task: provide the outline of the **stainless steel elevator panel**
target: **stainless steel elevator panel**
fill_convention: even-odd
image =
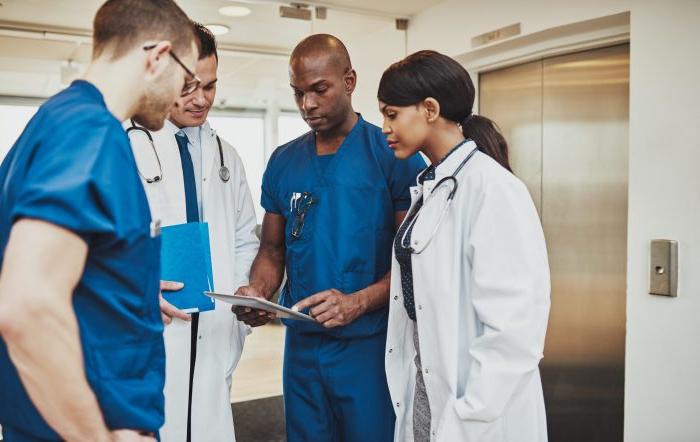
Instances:
[[[525,154],[536,155],[536,131],[531,131],[532,138],[523,143],[512,131],[520,125],[533,120],[531,114],[519,119],[514,113],[501,109],[541,109],[541,189],[537,196],[537,186],[528,185],[535,201],[540,200],[540,212],[547,241],[552,277],[552,305],[544,358],[541,366],[547,410],[550,442],[622,441],[624,396],[625,295],[626,282],[629,46],[624,45],[557,57],[480,75],[480,112],[493,119],[501,126],[513,152],[512,160],[516,174],[523,168],[525,181],[536,175],[532,168],[537,162]],[[500,94],[499,103],[493,103],[493,90],[523,81],[513,77],[525,66],[539,67],[542,94],[538,100],[526,94]],[[537,75],[528,69],[528,79]],[[517,102],[526,95],[527,103]]]
[[[496,121],[510,145],[509,154],[511,164],[515,174],[526,184],[532,196],[538,211],[541,216],[542,163],[542,61],[536,61],[483,75],[480,80],[480,114],[487,116],[497,115]]]

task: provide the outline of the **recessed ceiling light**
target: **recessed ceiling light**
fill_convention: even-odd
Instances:
[[[214,35],[222,35],[228,33],[230,29],[228,26],[221,24],[206,24],[205,27],[211,31]]]
[[[247,7],[241,6],[225,6],[220,8],[218,12],[222,15],[232,17],[243,17],[251,14],[251,9]]]

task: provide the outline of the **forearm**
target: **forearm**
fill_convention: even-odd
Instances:
[[[390,277],[391,273],[387,272],[379,281],[361,290],[354,293],[353,296],[356,296],[360,304],[362,313],[367,313],[381,308],[387,305],[389,300],[390,282]]]
[[[256,289],[265,296],[265,298],[270,299],[278,289],[282,281],[284,275],[285,257],[284,249],[276,247],[261,245],[257,255],[253,262],[250,273],[250,281],[249,285]]]
[[[87,245],[80,237],[60,227],[39,220],[22,219],[12,227],[0,275],[0,333],[7,347],[9,355],[30,398],[47,423],[66,440],[109,440],[109,435],[96,399],[86,380],[77,321],[72,303],[73,291],[82,274],[87,253]]]
[[[83,359],[76,318],[70,304],[64,305],[49,300],[61,297],[44,288],[46,303],[31,301],[17,306],[3,305],[2,336],[7,346],[10,357],[30,398],[49,425],[65,440],[109,440],[109,434],[95,396],[87,382],[83,365]],[[15,298],[30,299],[15,291]],[[8,298],[3,293],[0,298]]]

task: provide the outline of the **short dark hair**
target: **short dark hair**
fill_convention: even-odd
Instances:
[[[313,34],[302,40],[294,49],[290,57],[290,65],[296,60],[311,54],[322,54],[331,56],[332,60],[340,70],[344,74],[352,69],[350,57],[347,49],[343,42],[335,36],[330,34]]]
[[[173,50],[180,54],[188,54],[191,50],[194,34],[188,17],[173,0],[108,0],[99,9],[93,21],[93,58],[97,58],[108,48],[112,51],[111,58],[119,58],[139,43],[146,40],[166,40],[171,42]]]
[[[213,55],[214,55],[218,62],[217,43],[214,34],[205,26],[199,23],[193,21],[192,24],[195,36],[198,41],[200,50],[199,55],[199,61]]]
[[[475,97],[475,89],[469,74],[463,66],[450,57],[435,51],[426,50],[417,52],[392,65],[383,73],[378,90],[378,99],[387,104],[400,107],[415,105],[428,98],[434,98],[440,105],[440,116],[461,125],[464,136],[472,139],[480,150],[493,158],[510,172],[507,143],[494,122],[487,118],[473,114],[472,109]]]

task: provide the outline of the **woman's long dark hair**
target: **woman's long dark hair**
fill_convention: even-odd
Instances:
[[[386,104],[401,107],[415,105],[430,97],[438,101],[442,118],[461,124],[464,136],[473,140],[481,151],[490,156],[510,172],[507,143],[494,122],[487,118],[472,113],[475,94],[474,86],[466,69],[453,59],[435,51],[426,50],[417,52],[392,65],[384,72],[379,84],[378,99]]]

